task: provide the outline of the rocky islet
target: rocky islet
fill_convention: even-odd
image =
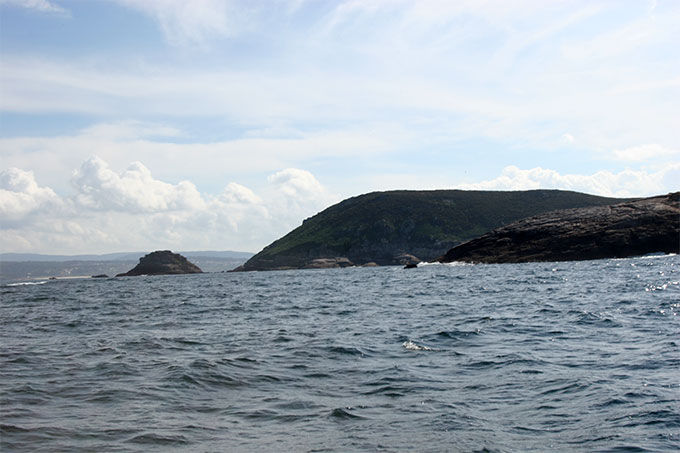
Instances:
[[[203,273],[199,267],[187,260],[187,258],[179,254],[174,253],[168,250],[163,251],[156,251],[146,255],[139,259],[139,263],[132,269],[126,273],[118,274],[117,277],[122,277],[146,275],[166,275]]]

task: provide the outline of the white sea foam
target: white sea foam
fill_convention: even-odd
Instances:
[[[644,259],[652,259],[665,258],[670,257],[678,255],[674,253],[665,254],[663,253],[656,253],[652,254],[644,255],[637,258]]]
[[[403,347],[408,350],[425,351],[433,351],[433,349],[423,345],[419,345],[412,341],[413,340],[408,340],[402,344]]]
[[[454,262],[445,263],[435,262],[420,262],[417,267],[436,266],[445,266],[449,267],[468,266],[472,266],[475,264],[467,262],[454,261]]]
[[[23,286],[36,285],[40,285],[48,283],[48,281],[38,281],[36,282],[25,282],[11,283],[4,285],[8,287]]]
[[[668,253],[668,254],[661,252],[656,253],[652,253],[640,256],[627,257],[623,258],[611,258],[612,261],[625,261],[629,260],[648,259],[660,259],[673,257],[678,255],[675,253]]]

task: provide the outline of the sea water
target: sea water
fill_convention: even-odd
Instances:
[[[0,451],[53,451],[344,452],[355,451],[416,452],[679,451],[680,443],[680,257],[666,256],[616,260],[504,265],[431,265],[408,270],[393,267],[48,281],[0,286]]]

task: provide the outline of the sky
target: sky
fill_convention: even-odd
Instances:
[[[0,251],[67,254],[166,249],[258,251],[316,213],[345,198],[379,190],[472,189],[487,190],[565,189],[606,196],[637,197],[680,191],[680,0],[647,0],[334,0],[0,0]]]

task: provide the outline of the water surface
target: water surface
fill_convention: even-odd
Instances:
[[[313,452],[380,451],[390,452],[429,451],[678,451],[680,443],[680,258],[662,257],[580,262],[506,265],[438,265],[409,270],[394,267],[33,282],[0,287],[0,408],[0,451],[306,451]]]

